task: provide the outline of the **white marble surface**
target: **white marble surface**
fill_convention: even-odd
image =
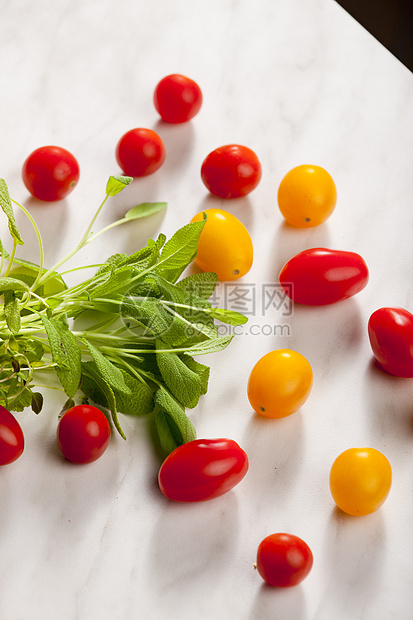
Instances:
[[[412,618],[413,599],[413,469],[413,380],[392,378],[374,369],[366,328],[369,315],[384,304],[413,308],[412,266],[413,262],[413,79],[411,73],[331,0],[208,0],[118,0],[2,1],[0,5],[1,144],[0,174],[7,179],[12,196],[26,205],[35,217],[43,234],[49,265],[71,247],[101,199],[108,175],[120,173],[113,154],[122,133],[136,126],[155,128],[164,140],[168,156],[163,168],[151,177],[137,181],[109,204],[100,221],[108,222],[139,201],[167,200],[167,213],[112,232],[84,250],[72,265],[105,259],[109,251],[132,251],[161,230],[169,235],[201,209],[217,205],[236,214],[249,228],[255,247],[254,267],[243,281],[257,286],[274,281],[284,261],[303,248],[319,245],[360,252],[370,267],[369,286],[354,299],[323,309],[294,308],[293,317],[256,312],[249,324],[289,325],[290,333],[237,337],[226,351],[208,357],[212,368],[210,390],[191,415],[200,437],[228,436],[238,441],[249,454],[250,470],[243,482],[227,496],[199,506],[170,504],[157,490],[156,477],[160,462],[147,439],[146,421],[121,418],[128,441],[115,436],[102,459],[84,468],[63,461],[55,445],[56,416],[64,397],[48,393],[40,417],[29,411],[19,415],[27,445],[21,460],[0,470],[0,620],[212,619],[217,620],[380,620]],[[269,350],[283,346],[301,351],[311,363],[315,377],[313,393],[300,412],[278,422],[253,416],[246,395],[246,380],[255,361]],[[383,452],[391,462],[394,478],[392,491],[381,511],[364,518],[347,517],[336,510],[328,489],[329,470],[335,457],[347,447],[372,446]],[[275,203],[279,182],[289,169],[304,162],[324,166],[335,179],[339,196],[336,211],[326,224],[308,231],[287,229]],[[248,198],[226,203],[208,196],[198,174],[204,157],[214,148],[233,141],[254,148],[263,165],[262,183]],[[42,205],[30,199],[19,175],[22,162],[34,148],[51,142],[66,147],[78,157],[82,177],[75,191],[59,205]],[[276,590],[265,587],[252,566],[260,539],[279,530],[302,536],[314,551],[314,567],[309,577],[296,589]],[[190,124],[170,127],[159,122],[152,103],[152,91],[160,78],[176,71],[197,80],[205,94],[202,110]],[[27,240],[21,255],[36,261],[36,245],[25,219],[16,215]]]

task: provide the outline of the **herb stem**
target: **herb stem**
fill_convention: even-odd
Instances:
[[[122,218],[122,219],[116,221],[106,226],[96,233],[87,241],[89,242],[95,239],[101,235],[102,234],[115,227],[130,221],[130,220],[126,218]]]
[[[39,266],[36,278],[34,282],[30,288],[31,291],[36,289],[43,270],[44,258],[44,253],[43,244],[40,232],[38,227],[34,219],[26,208],[16,201],[12,199],[11,200],[14,204],[20,208],[29,220],[34,230],[38,241],[39,249],[39,255],[40,257],[39,262]]]
[[[70,251],[67,255],[60,260],[40,277],[38,281],[38,285],[42,283],[49,277],[51,273],[55,272],[58,268],[66,262],[95,237],[90,235],[91,230],[100,212],[108,198],[107,194],[104,199],[96,211],[85,232],[81,239],[74,249]]]
[[[8,266],[4,275],[7,277],[11,269],[13,262],[14,257],[17,247],[17,243],[16,239],[14,239],[12,253],[11,253]]]

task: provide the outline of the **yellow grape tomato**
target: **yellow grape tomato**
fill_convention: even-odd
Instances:
[[[343,512],[355,516],[369,515],[380,508],[386,499],[390,491],[392,480],[392,470],[388,459],[378,450],[371,448],[350,448],[341,453],[333,463],[330,473],[330,488],[332,496],[336,504]]]
[[[247,229],[238,218],[224,210],[211,208],[204,211],[207,215],[207,220],[200,236],[195,262],[203,271],[216,273],[221,281],[235,280],[245,275],[251,268],[253,261],[253,244]],[[192,218],[191,222],[202,221],[204,212],[200,212]]]
[[[322,166],[300,165],[289,171],[281,181],[278,192],[278,202],[279,208],[286,221],[293,226],[301,228],[308,228],[317,226],[324,222],[333,212],[336,204],[337,194],[335,183],[329,173]]]
[[[252,407],[256,413],[269,418],[282,418],[290,415],[300,409],[309,397],[313,383],[313,374],[311,366],[303,355],[290,349],[277,349],[266,354],[256,363],[250,374],[247,389],[248,398]]]

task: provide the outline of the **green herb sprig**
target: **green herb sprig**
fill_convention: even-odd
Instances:
[[[130,255],[120,253],[110,256],[105,263],[97,265],[94,275],[74,286],[68,288],[62,276],[74,270],[59,273],[59,268],[86,245],[111,228],[165,209],[167,203],[144,203],[129,210],[125,216],[95,233],[90,232],[107,198],[121,192],[133,178],[110,176],[106,188],[106,195],[77,246],[49,269],[44,268],[44,251],[40,233],[34,219],[24,207],[10,198],[6,182],[0,178],[0,205],[7,217],[13,244],[12,253],[7,253],[0,240],[1,267],[0,290],[4,302],[0,307],[0,403],[10,410],[20,411],[29,406],[36,414],[42,410],[43,398],[38,387],[56,388],[35,383],[47,371],[58,377],[57,387],[66,394],[65,408],[73,405],[75,397],[85,397],[110,412],[113,423],[121,436],[125,437],[118,418],[119,413],[132,416],[153,415],[162,450],[167,454],[179,445],[196,438],[196,431],[185,411],[196,406],[208,387],[209,367],[197,361],[193,357],[223,350],[230,342],[234,334],[220,336],[215,320],[232,325],[242,325],[247,319],[242,314],[212,306],[208,299],[216,288],[217,276],[213,273],[197,273],[181,279],[182,273],[195,257],[199,238],[206,220],[190,223],[179,229],[169,240],[161,233],[156,240],[149,239],[146,246]],[[39,265],[15,257],[17,246],[23,243],[13,212],[13,204],[22,210],[32,223],[38,240],[40,256]]]

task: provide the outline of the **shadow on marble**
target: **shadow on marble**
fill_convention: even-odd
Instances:
[[[347,515],[336,507],[332,510],[327,526],[321,551],[322,555],[318,561],[316,556],[313,561],[318,564],[321,571],[324,566],[325,574],[325,592],[318,609],[319,618],[331,618],[336,616],[335,612],[340,611],[340,618],[350,618],[359,616],[361,604],[368,606],[368,601],[379,598],[382,588],[382,578],[386,548],[386,533],[384,517],[380,510],[370,515],[358,517]]]
[[[370,421],[369,428],[379,442],[385,437],[397,437],[397,442],[401,441],[411,443],[413,435],[413,379],[394,376],[381,368],[372,355],[365,371],[365,379],[363,383],[363,407]]]
[[[107,211],[110,215],[112,220],[122,217],[126,211],[141,203],[154,201],[158,201],[159,187],[161,179],[156,171],[155,173],[148,176],[133,179],[133,181],[118,194],[110,198],[110,207]],[[117,174],[121,175],[125,173],[119,170]]]
[[[161,231],[168,209],[168,204],[166,209],[146,217],[131,221],[110,231],[111,244],[114,248],[118,244],[125,253],[132,253],[146,245],[149,238],[156,239]],[[129,191],[122,199],[123,192],[111,199],[118,202],[115,204],[116,212],[111,216],[111,221],[122,218],[125,212],[137,205],[147,202],[168,202],[165,200],[160,200],[157,196],[156,184],[149,185],[149,191],[144,190],[139,183],[141,179],[136,179],[125,191]],[[104,225],[111,222],[105,222]]]
[[[69,215],[69,202],[65,199],[55,202],[44,202],[30,196],[27,200],[24,201],[24,205],[34,219],[43,238],[45,254],[52,262],[54,257],[58,260],[64,238],[68,229]],[[34,231],[31,223],[24,213],[22,213],[16,206],[15,210],[16,220],[22,236],[26,244],[19,249],[18,256],[35,263],[39,263],[39,253]],[[34,243],[29,243],[30,239],[34,239]],[[31,255],[26,256],[26,254],[29,250]]]
[[[199,205],[194,211],[194,215],[199,212],[208,209],[220,209],[229,212],[240,220],[248,230],[251,233],[254,215],[254,211],[251,200],[248,196],[240,198],[226,200],[215,196],[209,193],[208,192]]]
[[[253,605],[247,617],[250,620],[274,620],[278,619],[301,620],[305,617],[305,598],[302,584],[292,588],[275,588],[270,586],[263,582],[258,591]]]
[[[242,445],[249,457],[249,471],[243,482],[245,493],[253,499],[258,511],[271,513],[273,509],[287,504],[293,494],[293,490],[300,479],[300,470],[305,465],[303,457],[305,442],[303,415],[305,415],[305,404],[301,410],[287,417],[279,419],[269,419],[254,413],[251,409],[251,418],[246,427],[242,441]]]
[[[278,275],[285,263],[298,253],[308,248],[321,247],[330,247],[330,233],[328,221],[314,228],[297,228],[292,226],[283,220],[277,228],[275,234],[273,243],[270,246],[271,256],[269,260],[274,266],[275,270],[274,277],[278,280]]]
[[[351,298],[338,303],[321,307],[306,306],[298,304],[293,304],[292,315],[289,321],[289,330],[287,336],[284,340],[284,346],[299,351],[307,357],[315,372],[321,373],[320,377],[336,371],[338,364],[342,364],[344,360],[353,358],[359,351],[365,335],[365,327],[359,304],[356,298]]]
[[[179,169],[184,169],[186,164],[193,154],[195,141],[195,132],[193,124],[190,122],[175,124],[168,123],[162,120],[158,120],[152,128],[161,138],[164,144],[166,153],[165,161],[162,168],[164,174],[176,174]]]
[[[227,571],[228,558],[234,556],[239,531],[238,514],[238,503],[235,491],[231,491],[224,496],[210,501],[191,504],[186,504],[171,502],[165,499],[158,520],[154,526],[151,541],[149,545],[150,554],[146,559],[149,575],[156,575],[156,583],[152,582],[151,587],[156,589],[158,594],[167,601],[168,597],[176,598],[176,591],[184,588],[185,594],[194,596],[195,590],[201,592],[207,583],[209,588],[218,584]]]

